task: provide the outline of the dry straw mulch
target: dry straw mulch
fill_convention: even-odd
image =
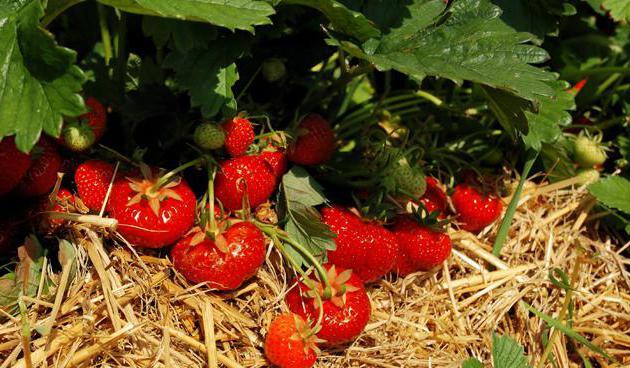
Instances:
[[[541,336],[546,327],[544,322],[527,311],[518,301],[524,300],[546,314],[557,317],[563,309],[566,292],[550,283],[549,271],[556,267],[573,276],[573,328],[616,358],[622,366],[630,366],[630,282],[626,268],[629,262],[622,254],[628,246],[597,231],[597,215],[589,214],[594,202],[584,188],[574,189],[565,182],[558,185],[527,185],[501,257],[492,256],[491,246],[497,225],[478,235],[452,230],[454,250],[447,263],[431,272],[411,275],[403,279],[390,278],[368,287],[373,306],[372,318],[364,333],[347,348],[325,352],[316,364],[320,367],[459,367],[464,359],[474,356],[489,364],[492,332],[513,336],[523,345],[532,363],[537,363],[542,353]],[[212,292],[205,287],[191,285],[173,272],[167,259],[154,253],[139,254],[121,240],[104,237],[101,231],[84,224],[75,224],[70,239],[76,244],[78,267],[75,275],[69,266],[59,273],[47,275],[55,281],[51,296],[27,300],[29,325],[38,331],[23,339],[21,317],[2,316],[0,327],[0,368],[51,367],[262,367],[267,365],[261,350],[266,328],[273,316],[286,309],[282,301],[291,277],[280,267],[281,257],[271,246],[265,265],[258,275],[239,290],[229,294]],[[554,341],[552,353],[558,367],[578,366],[579,357],[573,346],[602,367],[615,366],[582,346],[574,345],[560,334]]]

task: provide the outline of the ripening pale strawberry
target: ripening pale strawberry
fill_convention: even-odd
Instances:
[[[472,186],[467,184],[458,184],[455,188],[451,198],[455,211],[457,215],[457,219],[462,229],[473,232],[480,231],[495,221],[501,214],[503,207],[501,199],[494,195],[486,195],[480,192]]]
[[[310,114],[303,118],[298,127],[294,140],[289,147],[287,152],[289,160],[297,164],[304,165],[317,165],[327,162],[332,156],[336,148],[335,135],[328,121],[317,114]]]
[[[601,144],[601,136],[591,137],[584,135],[580,135],[574,139],[573,158],[578,165],[584,168],[592,168],[604,164],[607,158],[606,152]]]
[[[398,244],[394,235],[377,222],[371,221],[365,221],[347,209],[339,206],[324,207],[321,212],[323,221],[336,236],[335,240],[336,250],[327,252],[329,262],[337,266],[351,269],[359,278],[365,282],[375,281],[389,272],[395,264],[398,253]]]
[[[298,315],[291,313],[287,313],[278,316],[273,319],[268,329],[267,335],[265,339],[264,348],[266,357],[272,364],[281,368],[309,368],[313,366],[317,358],[319,351],[317,344],[319,340],[305,321]]]
[[[100,211],[104,201],[114,173],[114,166],[104,161],[96,160],[89,160],[79,165],[75,172],[74,179],[77,189],[78,194],[84,204],[92,211]]]
[[[143,167],[142,174],[132,175],[128,177],[117,178],[113,185],[109,205],[110,216],[118,220],[118,232],[130,243],[139,247],[158,248],[172,244],[192,228],[195,219],[196,197],[186,181],[180,178],[174,179],[159,187],[155,186],[159,178],[156,174],[157,170],[153,170]]]
[[[252,124],[248,119],[241,117],[235,117],[222,125],[222,127],[225,132],[225,136],[224,145],[226,150],[230,156],[235,157],[244,155],[255,139],[255,133]]]
[[[255,275],[265,259],[266,248],[263,234],[257,227],[250,222],[240,222],[231,226],[225,231],[215,236],[215,240],[210,239],[202,229],[196,228],[178,242],[171,251],[174,268],[189,280],[195,283],[207,283],[209,287],[221,290],[235,290],[245,281]]]
[[[31,160],[29,155],[18,150],[15,144],[14,137],[4,137],[0,142],[0,196],[3,196],[12,191],[18,184],[31,166]]]
[[[215,180],[215,193],[216,197],[228,211],[234,211],[242,209],[246,198],[250,207],[254,208],[267,200],[272,195],[276,188],[276,179],[269,165],[259,156],[250,155],[233,158],[223,161],[220,165],[220,169],[217,174]]]
[[[48,193],[53,187],[57,180],[57,173],[61,170],[62,160],[55,144],[49,139],[42,137],[31,154],[32,161],[31,165],[16,188],[16,192],[21,195],[29,197],[42,195]]]
[[[398,275],[405,276],[416,271],[426,271],[441,264],[450,255],[452,246],[450,237],[444,232],[439,231],[428,226],[423,226],[416,220],[410,216],[398,216],[393,224],[392,231],[398,242],[399,246],[399,255],[395,270]]]
[[[322,300],[323,312],[323,318],[320,331],[317,333],[318,337],[326,341],[325,345],[336,345],[351,342],[359,336],[369,321],[371,310],[370,300],[364,288],[363,283],[350,269],[346,269],[332,265],[324,265],[332,291],[332,297],[326,300]],[[311,290],[307,285],[300,281],[293,281],[297,286],[290,289],[286,296],[285,300],[290,310],[307,320],[317,320],[319,311],[317,300],[314,293],[318,293],[323,298],[325,286],[319,280],[311,279],[316,286],[316,290]]]

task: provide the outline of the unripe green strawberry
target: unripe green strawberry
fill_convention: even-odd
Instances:
[[[424,174],[421,170],[410,165],[406,158],[403,157],[392,167],[388,174],[393,182],[397,191],[413,197],[414,198],[418,198],[423,195],[426,189],[426,183]]]
[[[262,73],[264,78],[269,82],[275,82],[283,78],[286,74],[286,68],[284,63],[281,59],[271,58],[265,61],[262,66]]]
[[[579,179],[578,184],[581,185],[585,185],[590,184],[595,182],[600,179],[600,174],[598,170],[594,169],[579,169],[576,176]]]
[[[575,139],[573,157],[576,163],[583,168],[592,168],[595,166],[601,165],[606,161],[607,155],[600,143],[602,137],[596,138],[592,138],[585,135],[580,135]]]
[[[76,152],[82,152],[88,150],[95,143],[96,139],[94,132],[89,126],[78,123],[70,123],[65,126],[62,132],[62,135],[64,146],[70,150]]]
[[[205,150],[212,150],[217,149],[223,146],[225,139],[225,134],[224,130],[217,125],[212,123],[202,123],[195,129],[194,136],[194,140],[197,146]]]

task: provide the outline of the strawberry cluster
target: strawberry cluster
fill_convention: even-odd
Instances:
[[[264,220],[273,217],[271,199],[291,163],[308,166],[325,164],[336,153],[336,138],[330,123],[316,113],[305,116],[293,131],[288,133],[273,132],[256,136],[254,126],[248,118],[241,114],[221,124],[203,123],[195,131],[194,140],[203,153],[199,158],[169,172],[141,163],[126,167],[99,160],[86,160],[74,169],[75,194],[65,188],[58,188],[46,210],[58,215],[48,221],[50,225],[60,226],[67,220],[58,214],[76,212],[104,215],[116,220],[118,236],[131,245],[146,248],[160,248],[171,246],[170,255],[174,268],[184,277],[194,283],[203,283],[216,290],[234,290],[255,275],[265,260],[267,239],[276,240],[288,235],[273,222]],[[365,284],[377,281],[392,272],[402,277],[438,267],[451,254],[451,240],[442,226],[452,211],[461,229],[479,231],[495,221],[501,213],[502,205],[499,197],[485,194],[476,187],[467,183],[456,186],[450,199],[436,178],[427,178],[425,183],[409,183],[407,193],[424,192],[422,196],[411,201],[398,199],[401,210],[387,221],[379,221],[360,214],[356,209],[336,204],[325,206],[319,210],[322,223],[334,234],[335,250],[327,250],[327,263],[311,262],[316,273],[308,274],[299,266],[293,265],[299,275],[284,298],[291,313],[278,316],[269,326],[264,348],[269,361],[280,367],[311,367],[319,354],[318,346],[334,347],[352,342],[359,337],[370,319],[371,307]],[[62,163],[54,142],[42,138],[36,151],[30,155],[18,152],[11,137],[0,142],[0,171],[11,174],[0,178],[0,196],[12,192],[28,196],[47,194],[55,185]],[[210,174],[207,191],[200,200],[186,180],[178,174],[189,166],[205,166]],[[99,138],[102,133],[92,121],[103,119],[97,105],[85,122]]]

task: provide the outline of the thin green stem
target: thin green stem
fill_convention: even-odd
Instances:
[[[431,102],[437,106],[439,106],[443,104],[442,100],[436,96],[425,91],[419,90],[417,90],[415,94]]]
[[[215,215],[215,203],[214,182],[216,174],[216,166],[209,163],[209,167],[208,170],[209,174],[208,185],[209,217],[209,224],[210,232],[215,236],[217,229],[217,225]]]
[[[563,79],[576,79],[582,77],[594,75],[605,74],[613,74],[615,73],[630,74],[630,67],[625,66],[621,67],[606,67],[594,68],[586,70],[579,71],[566,73],[563,77]]]
[[[262,63],[253,74],[248,81],[241,91],[239,93],[236,99],[237,103],[241,98],[248,89],[255,79],[260,72],[262,68]]]
[[[518,205],[524,184],[526,181],[532,167],[538,156],[538,151],[530,148],[526,153],[527,157],[520,179],[515,192],[506,211],[506,212],[499,229],[493,245],[493,253],[495,256],[499,256],[508,234],[510,226]]]
[[[194,160],[188,162],[170,171],[164,175],[160,177],[151,189],[154,192],[167,183],[177,174],[183,171],[188,168],[205,163],[208,157],[202,156]]]
[[[71,7],[86,0],[72,0],[61,4],[60,7],[52,9],[48,7],[46,8],[47,14],[45,14],[41,21],[41,25],[45,28],[57,17],[62,13]]]
[[[99,24],[103,46],[105,62],[108,66],[113,55],[112,50],[111,36],[108,23],[107,14],[107,8],[101,4],[97,2],[97,7],[99,22]]]

